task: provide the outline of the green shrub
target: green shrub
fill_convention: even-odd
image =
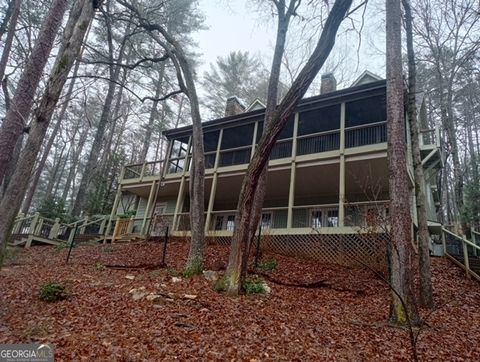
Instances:
[[[95,266],[96,270],[101,271],[105,270],[106,268],[107,267],[103,264],[99,262],[97,262]]]
[[[40,290],[40,299],[47,302],[53,302],[61,300],[68,298],[69,294],[66,289],[66,287],[59,283],[55,282],[48,282],[41,285]]]
[[[246,294],[265,294],[266,292],[263,280],[262,280],[258,278],[253,278],[255,279],[248,280],[244,283],[243,288],[245,290]]]
[[[186,278],[190,278],[199,275],[201,275],[203,270],[203,264],[200,262],[193,262],[192,265],[190,265],[183,271],[182,276]]]
[[[259,262],[258,268],[264,271],[272,271],[277,269],[278,265],[278,261],[272,258],[260,263]]]

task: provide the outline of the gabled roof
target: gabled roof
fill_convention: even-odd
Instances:
[[[365,70],[355,81],[351,86],[352,87],[377,81],[382,80],[382,78],[371,72],[367,70]]]
[[[257,98],[246,108],[245,112],[255,111],[256,110],[265,109],[266,107],[266,105],[258,98]]]

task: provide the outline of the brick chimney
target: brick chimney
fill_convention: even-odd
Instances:
[[[245,110],[245,106],[243,106],[236,96],[232,96],[234,97],[229,97],[226,102],[225,115],[225,117],[236,115],[244,112]]]
[[[321,76],[321,85],[320,94],[324,94],[335,91],[336,89],[336,84],[337,86],[336,80],[333,74],[334,73],[326,73]]]

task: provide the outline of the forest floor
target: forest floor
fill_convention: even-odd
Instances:
[[[83,245],[72,250],[70,264],[65,263],[67,250],[57,250],[52,247],[33,247],[28,250],[20,250],[0,272],[0,343],[42,342],[55,344],[57,361],[226,360],[261,361],[409,361],[412,357],[408,331],[387,325],[390,293],[388,287],[370,271],[346,268],[274,255],[264,255],[263,260],[276,259],[277,267],[265,278],[272,291],[267,295],[248,295],[229,297],[213,290],[213,282],[202,277],[185,278],[178,275],[186,259],[188,244],[177,242],[168,245],[167,268],[159,268],[162,252],[162,243],[142,242],[133,244],[97,245]],[[480,291],[478,282],[467,280],[461,270],[445,259],[433,259],[433,276],[435,307],[434,312],[420,311],[426,323],[418,338],[417,350],[420,361],[480,361]],[[39,299],[40,286],[49,280],[65,284],[70,294],[67,299],[55,302],[45,302]],[[228,247],[208,245],[206,256],[206,269],[223,271],[228,256]],[[295,286],[318,282],[323,281],[310,288]]]

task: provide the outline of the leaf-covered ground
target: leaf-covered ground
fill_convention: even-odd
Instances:
[[[34,247],[29,250],[21,250],[0,273],[1,292],[0,301],[0,343],[49,342],[56,346],[56,360],[94,361],[229,360],[262,361],[411,361],[411,350],[407,331],[386,325],[390,296],[388,288],[369,271],[326,265],[268,254],[263,259],[276,258],[278,265],[269,275],[267,282],[272,290],[270,295],[231,298],[214,291],[211,283],[202,277],[172,281],[185,262],[188,245],[178,242],[168,245],[167,268],[160,268],[162,244],[144,243],[111,245],[86,245],[73,249],[70,264],[65,264],[67,250],[56,250],[50,247]],[[427,322],[418,339],[418,354],[421,361],[480,361],[480,295],[478,282],[467,280],[459,269],[444,259],[434,259],[433,266],[436,309],[432,312],[421,311]],[[39,286],[48,281],[56,281],[67,285],[71,295],[67,300],[50,303],[39,300]],[[207,246],[206,269],[223,270],[228,254],[226,246]],[[144,297],[134,301],[132,289],[157,296],[153,302]],[[319,282],[324,282],[312,288],[291,286]]]

